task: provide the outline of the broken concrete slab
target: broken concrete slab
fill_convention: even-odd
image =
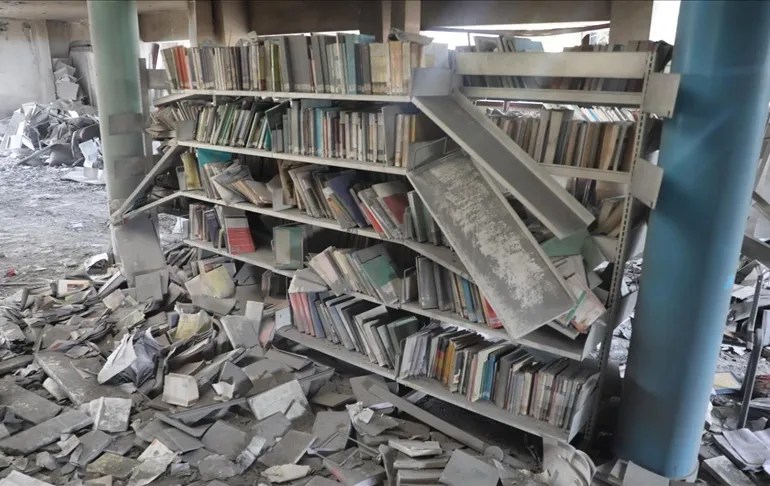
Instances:
[[[277,442],[278,438],[282,437],[287,433],[291,426],[291,421],[285,417],[282,413],[275,413],[256,424],[252,429],[253,434],[265,439],[265,448],[270,448]]]
[[[221,479],[227,479],[240,473],[240,471],[236,464],[231,461],[226,457],[221,455],[209,455],[209,456],[200,461],[197,466],[202,479],[204,480]]]
[[[76,452],[70,460],[71,463],[81,468],[86,466],[100,455],[109,445],[113,439],[110,435],[100,430],[93,430],[79,437],[81,445],[79,452]]]
[[[170,373],[165,376],[163,395],[163,402],[170,404],[188,407],[197,401],[199,397],[198,385],[194,377],[187,375],[182,375],[174,373]]]
[[[238,316],[226,315],[221,320],[221,324],[231,344],[235,348],[240,346],[247,348],[255,347],[260,345],[258,333],[259,324],[244,316]]]
[[[397,475],[397,486],[407,485],[428,484],[435,484],[439,483],[442,476],[442,470],[440,469],[412,470],[404,469],[406,470],[398,470]],[[475,486],[482,484],[471,481],[464,484],[464,486],[471,484]],[[460,483],[453,482],[451,486],[455,486]],[[442,484],[450,484],[448,483],[444,483],[441,481]]]
[[[462,450],[455,450],[452,455],[448,463],[440,475],[440,482],[450,486],[466,486],[470,484],[481,486],[496,486],[499,481],[499,473],[495,466]]]
[[[239,398],[247,394],[253,386],[250,378],[242,369],[231,362],[227,360],[222,367],[219,377],[219,383],[223,382],[232,385],[232,396],[227,398]]]
[[[0,380],[0,406],[8,406],[19,417],[34,424],[39,424],[48,420],[54,417],[61,411],[62,407],[50,401],[31,391],[25,389],[17,385],[12,380],[6,379]]]
[[[287,465],[273,466],[264,471],[263,474],[267,479],[273,483],[283,483],[303,478],[309,474],[311,470],[309,466],[290,464]]]
[[[139,463],[137,460],[125,457],[110,452],[106,452],[86,467],[86,472],[111,476],[118,479],[124,479],[128,477]]]
[[[81,373],[75,366],[72,360],[61,353],[55,352],[37,352],[34,358],[36,363],[43,369],[44,373],[54,380],[61,388],[75,405],[79,406],[83,404],[105,396],[121,398],[127,398],[126,394],[117,387],[109,385],[99,385],[96,376]],[[98,360],[94,361],[91,357],[77,362],[87,367],[90,363],[97,363],[101,366]]]
[[[401,440],[389,440],[388,446],[412,458],[417,457],[432,456],[440,454],[443,452],[439,443],[434,441]]]
[[[303,415],[309,409],[309,404],[303,391],[301,386],[297,380],[292,380],[269,390],[258,394],[248,399],[248,403],[257,420],[261,420],[275,413],[283,413],[289,420],[293,420]]]
[[[314,449],[323,452],[335,452],[345,449],[352,429],[350,418],[347,412],[322,411],[317,413],[313,426],[313,433],[317,438],[314,444]]]
[[[330,479],[319,476],[315,476],[309,480],[304,486],[339,486],[339,483]]]
[[[47,421],[25,430],[0,441],[0,450],[11,453],[24,455],[29,454],[47,445],[57,441],[62,434],[68,434],[82,429],[92,424],[92,418],[81,411],[73,410],[64,413]]]
[[[336,408],[349,403],[355,402],[355,396],[348,394],[333,392],[319,392],[310,399],[311,403],[329,408]]]
[[[181,454],[189,452],[203,447],[203,443],[199,440],[175,428],[168,426],[164,426],[161,430],[157,431],[156,438],[159,440],[173,451]]]
[[[437,469],[445,467],[449,460],[449,456],[433,456],[435,457],[430,457],[418,459],[406,458],[399,458],[394,461],[394,467],[397,469]]]
[[[109,432],[123,432],[127,430],[129,422],[132,405],[132,400],[127,398],[102,397],[94,401],[90,402],[90,408],[94,421],[94,429]]]
[[[268,452],[259,457],[259,462],[267,466],[278,466],[284,464],[296,464],[316,439],[314,435],[301,432],[294,430],[289,430],[285,436]]]
[[[45,482],[26,475],[20,472],[13,470],[4,478],[0,482],[0,486],[53,486],[51,483]]]
[[[178,420],[172,418],[163,413],[157,412],[155,418],[191,436],[198,438],[202,437],[211,425],[211,423],[193,427],[185,424]]]
[[[233,461],[246,446],[250,438],[240,429],[221,420],[214,423],[203,436],[201,440],[207,449],[218,452]]]

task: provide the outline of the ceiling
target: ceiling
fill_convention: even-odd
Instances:
[[[0,1],[0,18],[39,20],[65,20],[69,21],[86,19],[88,17],[86,0],[27,0],[23,1],[11,0]],[[165,0],[161,1],[145,0],[137,0],[137,6],[139,13],[174,10],[187,10],[187,0]]]

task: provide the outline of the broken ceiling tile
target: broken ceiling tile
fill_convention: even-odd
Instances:
[[[355,401],[355,397],[353,395],[334,392],[319,392],[310,399],[310,402],[319,405],[329,408],[336,408]]]
[[[417,457],[430,456],[437,455],[443,452],[439,443],[434,441],[401,440],[389,440],[388,445],[392,448],[403,453],[412,458]]]
[[[257,419],[261,420],[277,412],[284,413],[289,420],[293,420],[301,416],[308,409],[309,405],[300,385],[298,381],[292,380],[269,390],[258,394],[248,399],[249,406]]]
[[[128,427],[132,404],[132,400],[127,398],[103,397],[91,402],[91,412],[94,419],[94,429],[109,432],[123,432],[129,429]]]
[[[245,447],[249,438],[245,432],[221,420],[214,423],[203,436],[201,440],[207,449],[217,452],[225,456],[229,459],[234,460],[241,452]]]
[[[63,389],[53,380],[50,378],[46,378],[42,384],[43,388],[50,394],[58,401],[64,400],[67,396]]]
[[[219,375],[219,383],[224,382],[233,386],[233,396],[228,398],[238,398],[247,394],[252,387],[252,383],[248,375],[244,371],[244,370],[231,362],[225,362]]]
[[[448,463],[441,474],[441,483],[451,486],[466,486],[470,484],[481,486],[496,486],[499,481],[499,473],[496,467],[462,450],[455,450],[452,455]]]
[[[48,400],[33,392],[16,385],[12,380],[4,379],[0,381],[0,406],[8,406],[19,417],[34,424],[39,424],[54,417],[61,411],[62,407]]]
[[[303,356],[276,349],[274,346],[265,352],[265,357],[281,363],[295,370],[301,370],[310,365],[312,361]]]
[[[287,464],[285,465],[273,466],[264,471],[263,474],[269,480],[274,483],[283,483],[306,477],[310,472],[311,468],[309,466],[305,466],[292,464]]]
[[[86,472],[111,476],[118,479],[123,479],[128,477],[139,463],[137,460],[125,457],[110,452],[106,452],[89,464],[86,468]]]
[[[44,446],[52,443],[58,440],[62,434],[66,434],[74,432],[84,428],[92,424],[92,419],[86,413],[75,410],[65,412],[58,416],[48,420],[0,441],[0,450],[16,454],[29,454]]]
[[[221,324],[233,348],[241,346],[248,348],[255,347],[260,345],[258,335],[259,324],[244,316],[227,315],[221,318]]]
[[[165,426],[156,433],[156,438],[162,442],[175,452],[183,454],[203,447],[203,443],[199,440],[175,428],[169,426]]]
[[[138,458],[139,464],[133,471],[128,482],[128,486],[143,486],[151,483],[159,476],[164,473],[167,468],[176,457],[176,453],[172,451],[161,442],[156,439],[146,448]]]
[[[163,394],[162,400],[166,403],[181,406],[188,407],[197,401],[199,397],[198,385],[194,377],[187,375],[183,375],[172,373],[165,375]]]
[[[299,460],[306,452],[316,438],[314,435],[301,432],[294,430],[289,430],[287,434],[268,452],[264,454],[259,458],[259,462],[267,466],[278,466],[284,464],[296,464]]]
[[[43,468],[47,470],[52,471],[58,469],[60,465],[56,458],[49,452],[45,451],[36,454],[35,461],[36,466]]]
[[[242,472],[250,467],[262,453],[265,448],[266,440],[265,438],[255,435],[243,451],[238,456],[235,460],[235,462]]]
[[[222,479],[228,479],[240,473],[238,466],[223,455],[210,455],[202,460],[197,465],[200,475],[203,480]]]
[[[313,446],[314,449],[322,452],[334,452],[342,450],[346,447],[351,431],[351,422],[348,412],[321,411],[317,413],[313,426],[313,433],[317,439]]]
[[[191,436],[198,438],[202,437],[211,425],[212,424],[206,424],[198,426],[189,426],[160,412],[156,412],[155,418]]]

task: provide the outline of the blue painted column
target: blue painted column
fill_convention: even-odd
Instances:
[[[683,75],[673,119],[665,121],[659,160],[664,176],[656,209],[652,212],[644,257],[643,272],[623,390],[616,453],[652,471],[673,478],[683,478],[694,472],[709,398],[750,201],[770,97],[770,1],[682,1],[671,71]]]

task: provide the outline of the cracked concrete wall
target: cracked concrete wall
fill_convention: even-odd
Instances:
[[[6,118],[23,103],[32,101],[47,103],[55,99],[55,95],[48,35],[45,21],[32,21],[0,19],[0,117]]]

